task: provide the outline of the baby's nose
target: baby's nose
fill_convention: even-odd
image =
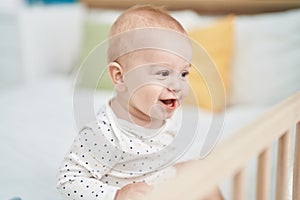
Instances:
[[[181,91],[181,87],[180,80],[177,79],[179,78],[172,77],[172,78],[169,83],[168,86],[168,90],[172,91],[173,92],[177,93]]]

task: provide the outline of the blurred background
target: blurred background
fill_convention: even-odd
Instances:
[[[0,200],[7,200],[17,196],[25,200],[50,200],[61,199],[55,187],[59,165],[77,133],[77,128],[74,121],[73,98],[74,86],[81,88],[83,105],[88,94],[94,94],[94,87],[98,89],[95,97],[96,107],[107,101],[111,94],[112,86],[106,75],[95,85],[98,79],[97,71],[106,66],[106,55],[99,55],[98,59],[75,80],[80,66],[94,47],[106,39],[111,25],[123,10],[138,3],[150,3],[163,6],[185,27],[192,40],[204,47],[217,67],[218,73],[208,73],[203,77],[193,71],[190,78],[191,88],[199,103],[187,99],[187,105],[199,111],[202,122],[209,126],[211,115],[226,115],[222,135],[222,140],[244,125],[282,100],[300,90],[300,0],[229,0],[225,1],[187,0],[170,1],[166,0],[145,1],[67,0],[0,0],[0,158]],[[216,82],[221,78],[222,84],[208,89],[206,82]],[[249,183],[249,199],[254,199],[255,187]],[[195,72],[200,61],[194,56],[193,61]],[[270,192],[273,200],[275,184]],[[249,175],[249,179],[254,183],[255,176]],[[86,114],[83,108],[81,115]]]

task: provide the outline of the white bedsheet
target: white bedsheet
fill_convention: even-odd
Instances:
[[[72,106],[73,78],[59,77],[53,77],[45,80],[33,82],[18,88],[7,90],[2,90],[0,96],[0,133],[1,137],[0,142],[0,200],[7,200],[15,196],[19,196],[24,200],[53,200],[60,199],[58,192],[56,190],[56,177],[60,163],[71,145],[76,134],[76,129],[74,123]],[[266,110],[266,107],[255,107],[239,106],[228,109],[227,112],[223,130],[223,135],[227,136]],[[105,102],[110,92],[101,92],[100,97],[101,101]],[[209,114],[203,111],[199,111],[204,120]]]

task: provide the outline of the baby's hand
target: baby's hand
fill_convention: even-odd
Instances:
[[[187,169],[187,167],[193,163],[194,161],[195,163],[195,160],[191,160],[189,161],[181,162],[174,165],[174,166],[176,169],[177,174],[179,174],[183,171]]]
[[[132,183],[127,185],[123,187],[119,190],[117,192],[114,200],[132,200],[139,199],[145,195],[145,194],[153,189],[153,187],[148,185],[148,184],[141,182],[137,182],[139,183]]]

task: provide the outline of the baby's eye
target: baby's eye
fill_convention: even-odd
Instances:
[[[156,74],[163,77],[165,77],[169,76],[170,72],[168,70],[164,70],[159,72]]]
[[[184,71],[180,73],[180,77],[183,78],[187,78],[189,74],[189,72],[188,71]]]

